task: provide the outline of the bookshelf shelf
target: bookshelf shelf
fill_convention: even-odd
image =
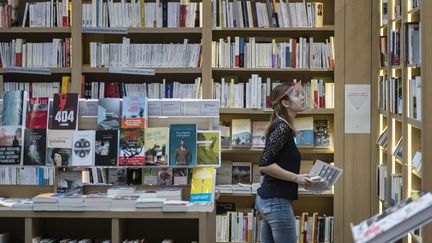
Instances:
[[[384,29],[388,28],[388,24],[383,24],[385,25],[381,25],[380,28],[380,29]]]
[[[402,123],[403,117],[402,119],[402,115],[398,114],[390,113],[391,118],[395,119],[397,121]]]
[[[417,129],[420,129],[421,131],[422,127],[422,122],[411,118],[407,118],[407,120],[408,124]]]
[[[421,68],[421,64],[407,64],[408,69],[409,68],[416,69],[420,69]]]
[[[402,166],[404,165],[404,164],[401,158],[397,157],[395,157],[395,161]]]
[[[412,167],[411,172],[412,174],[421,179],[422,179],[422,177],[420,173],[418,172],[413,168]]]
[[[71,28],[69,27],[30,27],[12,27],[10,28],[0,28],[0,33],[23,34],[27,33],[31,34],[50,33],[48,34],[61,33],[71,33]]]
[[[266,33],[271,33],[273,37],[279,33],[293,33],[304,32],[313,33],[330,32],[334,32],[335,30],[335,26],[333,25],[327,25],[320,28],[240,28],[214,27],[213,30],[214,33],[230,33],[228,34],[234,33],[245,34]]]
[[[419,7],[412,9],[407,12],[407,14],[414,15],[420,15],[421,10],[420,7]]]
[[[222,73],[227,72],[268,72],[276,73],[283,72],[295,72],[308,73],[306,72],[315,73],[332,73],[335,71],[332,69],[321,69],[301,68],[212,68],[213,72],[218,72]]]
[[[127,33],[124,34],[202,34],[202,28],[126,28],[127,32]],[[83,31],[83,34],[104,34],[102,35],[110,34],[108,31],[106,32],[101,31],[100,33]],[[109,28],[106,29],[109,30]]]
[[[63,68],[49,68],[50,72],[53,74],[70,74],[71,72],[71,68],[66,68],[67,67]],[[0,74],[13,73],[17,73],[19,72],[8,72],[6,68],[0,68]],[[28,73],[28,75],[36,75],[33,73]],[[33,68],[27,68],[26,69],[30,70]],[[35,68],[33,69],[37,70],[40,68]],[[19,73],[21,74],[27,74],[25,73]]]
[[[225,154],[232,154],[251,153],[262,153],[264,149],[260,148],[232,148],[230,149],[222,149],[222,151],[221,152]],[[331,148],[309,148],[299,147],[300,152],[303,154],[332,154],[334,153],[334,149],[330,147]]]
[[[150,69],[154,70],[156,74],[198,74],[202,73],[201,68],[141,68],[144,69]],[[109,69],[108,68],[90,67],[88,65],[84,65],[81,69],[82,73],[109,73]]]
[[[298,195],[300,197],[306,197],[323,198],[333,198],[334,196],[334,194],[317,194],[305,193],[299,192]],[[256,195],[257,194],[241,193],[222,193],[221,192],[220,197],[255,197]]]
[[[380,110],[379,113],[385,117],[388,117],[389,113],[389,112],[384,110]]]
[[[402,21],[402,16],[400,16],[396,18],[391,20],[393,23],[397,23]]]
[[[399,70],[403,68],[402,66],[391,66],[391,69]]]
[[[272,109],[268,108],[220,108],[220,114],[260,114],[271,115],[273,111]],[[329,115],[334,114],[334,109],[315,109],[311,111],[303,112],[299,113],[299,115],[315,115],[315,114],[319,115],[323,114],[327,114]]]

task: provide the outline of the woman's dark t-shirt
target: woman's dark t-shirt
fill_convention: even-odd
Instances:
[[[289,126],[284,120],[278,119],[271,126],[267,134],[265,146],[260,162],[259,166],[262,167],[268,166],[275,163],[284,169],[297,174],[299,173],[300,167],[301,155],[295,143],[293,130]],[[278,179],[264,174],[264,178],[260,188],[259,188],[257,193],[260,197],[265,199],[272,198],[282,198],[290,200],[296,200],[298,197],[298,184]]]

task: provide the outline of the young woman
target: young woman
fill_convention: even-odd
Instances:
[[[305,96],[300,85],[295,83],[287,82],[279,85],[274,88],[271,93],[271,105],[274,110],[269,123],[266,133],[266,140],[265,147],[260,162],[260,170],[264,177],[262,184],[258,191],[256,198],[256,207],[258,214],[262,219],[261,228],[261,237],[262,243],[297,243],[295,222],[295,218],[292,207],[292,202],[298,198],[298,186],[307,187],[312,185],[308,175],[299,175],[301,156],[293,138],[297,135],[294,126],[294,121],[295,117],[298,112],[304,111]]]

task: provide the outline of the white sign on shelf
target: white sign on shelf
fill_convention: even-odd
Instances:
[[[345,85],[345,133],[370,133],[371,111],[370,85]]]
[[[109,73],[115,73],[126,74],[139,75],[150,76],[154,76],[155,74],[155,70],[153,69],[143,69],[137,68],[119,67],[110,67],[109,69]]]
[[[82,33],[92,33],[109,34],[128,34],[128,28],[124,27],[82,27]]]
[[[51,75],[51,69],[49,68],[38,68],[20,67],[10,67],[6,68],[6,70],[7,73],[21,73],[30,74],[47,75]]]

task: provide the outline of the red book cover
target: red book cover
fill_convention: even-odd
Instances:
[[[70,38],[65,38],[65,42],[66,54],[66,65],[64,66],[69,67],[70,67],[70,51],[71,47],[70,49],[71,45],[70,47],[71,43]]]
[[[63,27],[68,27],[69,26],[68,21],[68,16],[64,16],[62,17],[63,23]]]
[[[324,102],[324,96],[320,96],[319,99],[319,108],[324,108],[325,107]]]
[[[187,5],[183,3],[184,4],[180,4],[180,16],[179,23],[180,27],[186,27],[186,15]]]
[[[12,19],[11,20],[12,12],[12,6],[13,5],[9,4],[7,6],[7,27],[9,28],[11,27],[11,23]]]
[[[15,56],[16,60],[16,64],[15,62],[16,67],[21,67],[22,65],[22,53],[16,53],[16,58]]]
[[[49,98],[47,97],[36,97],[34,98],[30,98],[28,102],[27,111],[27,117],[26,128],[31,129],[45,129],[47,128],[48,116]]]
[[[81,97],[86,97],[85,88],[85,76],[83,75],[81,75]]]
[[[291,66],[292,68],[296,68],[296,57],[297,53],[296,48],[296,39],[293,39],[292,42],[291,60]]]
[[[119,155],[119,165],[136,165],[140,166],[144,165],[145,158],[144,143],[144,129],[140,128],[134,128],[130,129],[121,129],[120,132]]]
[[[314,95],[313,100],[314,98],[314,103],[319,106],[319,100],[318,91],[316,90],[314,90]]]
[[[78,93],[55,93],[54,96],[53,106],[52,129],[73,130],[77,129],[77,122],[78,100]]]
[[[107,98],[119,98],[119,94],[118,83],[116,82],[106,82],[105,85],[105,92],[104,97]]]

